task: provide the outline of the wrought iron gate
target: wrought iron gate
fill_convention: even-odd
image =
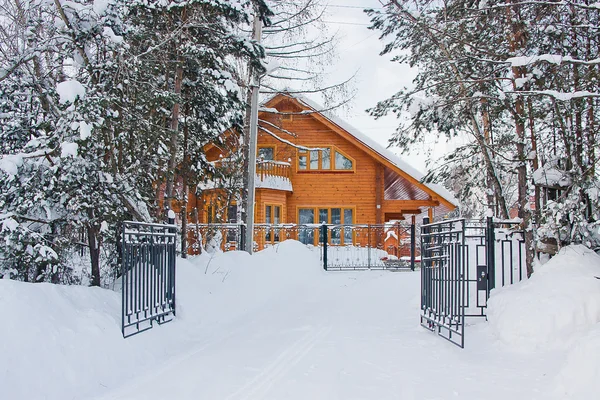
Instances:
[[[160,324],[170,321],[176,312],[175,281],[176,233],[176,225],[156,224],[124,221],[122,231],[122,333],[125,338],[152,328],[154,320]]]
[[[488,218],[486,222],[472,221],[460,219],[431,223],[425,219],[421,232],[421,325],[459,346],[464,348],[464,339],[465,317],[484,317],[490,292],[496,286],[503,286],[517,282],[526,277],[524,233],[518,222],[498,221]]]
[[[415,269],[417,251],[416,242],[416,228],[414,224],[396,223],[392,224],[381,224],[321,225],[319,235],[319,243],[322,249],[323,269],[330,271],[357,270],[377,269],[385,270]]]

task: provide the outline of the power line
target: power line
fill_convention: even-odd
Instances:
[[[372,24],[362,23],[351,22],[337,21],[327,21],[325,20],[322,22],[335,24],[350,25],[365,26],[369,26]]]
[[[339,8],[362,9],[360,10],[368,9],[384,9],[381,7],[368,7],[362,6],[344,5],[330,4],[326,6],[328,7]]]

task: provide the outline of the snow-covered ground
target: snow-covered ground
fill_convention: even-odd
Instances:
[[[462,350],[420,327],[418,323],[420,272],[361,271],[357,272],[323,272],[317,255],[296,241],[287,241],[252,256],[238,251],[178,261],[178,317],[172,322],[125,340],[120,335],[120,294],[102,289],[0,281],[0,302],[3,311],[0,326],[0,399],[417,399],[596,399],[600,389],[600,279],[600,257],[582,247],[571,247],[539,269],[531,280],[495,292],[490,302],[490,321],[472,320],[466,328],[466,348]]]

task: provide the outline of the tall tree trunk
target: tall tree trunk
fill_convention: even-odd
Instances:
[[[527,102],[529,119],[530,139],[532,152],[534,153],[532,161],[532,168],[535,172],[539,167],[539,161],[537,145],[537,141],[535,133],[535,127],[533,111],[533,106],[531,98],[528,98]],[[535,185],[534,188],[534,203],[535,201],[534,219],[533,223],[538,224],[540,220],[541,216],[541,191],[539,186]]]
[[[89,252],[90,250],[91,273],[90,286],[100,286],[100,252],[99,233],[99,229],[98,225],[93,222],[95,218],[94,212],[90,210],[88,214],[89,221],[86,226],[88,242]]]
[[[486,168],[486,188],[487,208],[493,211],[494,215],[498,215],[499,207],[495,206],[495,200],[503,199],[502,193],[498,193],[496,185],[494,185],[494,178],[493,170]],[[482,121],[484,136],[484,142],[489,149],[492,143],[491,134],[491,121],[489,111],[488,102],[486,98],[481,98],[480,102],[481,104]],[[502,217],[506,218],[509,216],[505,215]]]
[[[522,219],[525,232],[525,249],[526,255],[527,275],[530,276],[533,272],[534,245],[533,240],[533,227],[531,223],[531,213],[529,204],[526,157],[525,150],[525,125],[526,117],[525,113],[524,100],[522,95],[517,95],[515,101],[515,108],[514,113],[516,137],[516,149],[518,164],[517,170],[518,180],[518,216]],[[507,7],[507,20],[510,24],[510,31],[508,41],[511,54],[516,55],[517,51],[525,47],[525,33],[522,29],[521,19],[518,4],[511,7]],[[516,83],[517,79],[523,78],[525,75],[524,67],[512,67],[513,79],[512,83],[515,93],[518,89]],[[510,1],[513,5],[516,0]]]
[[[173,107],[171,122],[170,126],[171,134],[169,148],[169,153],[170,157],[167,169],[167,180],[166,184],[163,209],[165,210],[172,209],[173,204],[172,203],[173,198],[176,162],[177,157],[179,140],[178,141],[179,134],[178,130],[179,124],[180,102],[178,100]],[[181,88],[183,73],[182,61],[178,59],[178,64],[176,70],[174,93],[178,96],[181,94]]]
[[[188,214],[187,212],[189,192],[188,180],[189,178],[189,157],[188,150],[189,128],[185,123],[183,131],[184,135],[183,146],[183,159],[181,168],[182,172],[181,174],[183,182],[182,193],[181,216],[182,225],[181,230],[181,258],[187,258],[187,252],[188,254],[187,246],[188,242],[187,241]],[[186,114],[190,114],[187,111]]]

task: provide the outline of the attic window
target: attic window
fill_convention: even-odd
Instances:
[[[328,147],[320,147],[320,150],[309,150],[311,151],[301,150],[298,151],[298,170],[307,171],[331,171],[332,169],[338,171],[354,171],[354,160],[347,156],[337,149]]]
[[[338,170],[352,170],[353,168],[353,161],[340,152],[336,150],[335,153],[335,169]]]
[[[282,116],[281,117],[282,121],[292,121],[293,119],[293,114],[289,113],[284,113],[280,115]]]

